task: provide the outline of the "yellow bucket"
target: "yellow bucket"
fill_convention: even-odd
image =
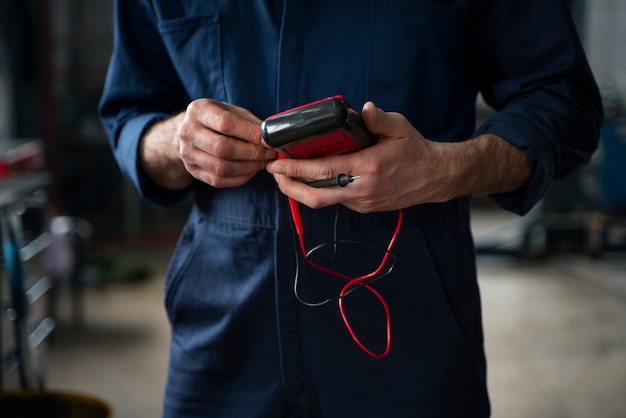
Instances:
[[[112,418],[111,408],[107,404],[100,400],[86,395],[67,392],[45,391],[41,392],[33,391],[24,391],[22,392],[0,392],[0,409],[2,418]]]

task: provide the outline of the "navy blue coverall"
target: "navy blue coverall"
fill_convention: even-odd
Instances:
[[[136,155],[141,134],[152,124],[182,110],[194,99],[209,97],[246,108],[262,119],[278,111],[340,93],[357,108],[369,99],[384,110],[402,112],[425,137],[437,141],[462,141],[487,131],[529,151],[534,174],[526,188],[493,197],[503,208],[524,214],[541,198],[550,183],[589,159],[596,146],[602,115],[600,99],[564,0],[120,0],[116,2],[115,46],[99,110],[120,168],[146,199],[166,206],[180,200],[182,193],[160,189],[143,174]],[[286,197],[279,192],[272,177],[263,171],[241,188],[219,189],[197,182],[192,188],[195,203],[171,261],[165,287],[165,303],[172,329],[171,356],[163,416],[167,418],[392,417],[488,417],[489,413],[479,294],[469,220],[470,198],[406,208],[404,223],[394,249],[397,263],[391,275],[373,284],[390,306],[393,345],[386,359],[372,359],[352,341],[340,317],[336,301],[314,309],[298,302],[293,292],[297,256]],[[338,211],[337,238],[386,247],[395,226],[397,212],[360,215],[341,207],[302,211],[306,241],[310,247],[333,239],[335,215]],[[384,315],[380,303],[365,289],[346,297],[346,312],[359,335],[375,352],[385,348]],[[309,268],[300,256],[299,287],[302,297],[313,302],[336,296],[345,281]],[[381,250],[360,245],[340,247],[335,269],[353,275],[366,273],[379,262]],[[499,112],[481,127],[475,127],[475,105],[478,91]]]

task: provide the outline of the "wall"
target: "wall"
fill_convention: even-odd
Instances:
[[[610,83],[614,85],[622,98],[626,96],[626,0],[591,0],[586,2],[585,37],[585,46],[590,63],[600,85],[605,88]]]
[[[14,136],[13,121],[14,117],[12,109],[11,96],[9,86],[9,75],[7,71],[0,68],[0,140]]]

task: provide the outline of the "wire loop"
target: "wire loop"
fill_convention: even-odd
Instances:
[[[390,274],[396,263],[396,258],[392,250],[402,225],[403,215],[402,210],[398,210],[398,220],[393,234],[386,248],[363,242],[344,240],[337,240],[338,211],[335,218],[334,233],[334,240],[316,246],[307,252],[303,237],[304,229],[298,203],[289,197],[289,202],[300,249],[308,264],[317,269],[326,273],[345,279],[347,282],[343,287],[337,297],[327,299],[317,302],[309,302],[302,299],[298,291],[299,272],[300,268],[296,253],[296,272],[294,282],[294,294],[299,302],[310,307],[319,307],[331,302],[337,301],[342,319],[351,337],[360,348],[373,358],[384,358],[389,354],[391,346],[391,317],[388,305],[384,298],[371,284],[376,281]],[[385,349],[380,353],[374,352],[363,343],[352,326],[345,312],[344,301],[347,295],[363,288],[374,294],[385,311],[386,340]],[[320,262],[332,264],[336,261],[338,245],[343,243],[362,245],[384,250],[384,254],[377,268],[368,274],[354,277],[321,265]],[[332,259],[316,259],[312,257],[314,253],[329,245],[333,246]],[[391,257],[391,262],[388,268],[384,269]]]

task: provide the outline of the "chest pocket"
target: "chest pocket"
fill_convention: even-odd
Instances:
[[[161,21],[158,26],[162,38],[191,100],[203,97],[208,97],[235,104],[249,109],[261,117],[275,110],[270,99],[275,91],[275,58],[272,58],[272,46],[276,44],[276,30],[272,19],[266,10],[254,10],[233,3],[232,9],[226,7],[212,12]]]
[[[163,21],[158,24],[158,28],[172,61],[185,85],[188,94],[192,99],[202,96],[210,97],[220,100],[226,100],[223,76],[221,69],[221,58],[220,19],[219,14],[212,14],[179,19]]]

